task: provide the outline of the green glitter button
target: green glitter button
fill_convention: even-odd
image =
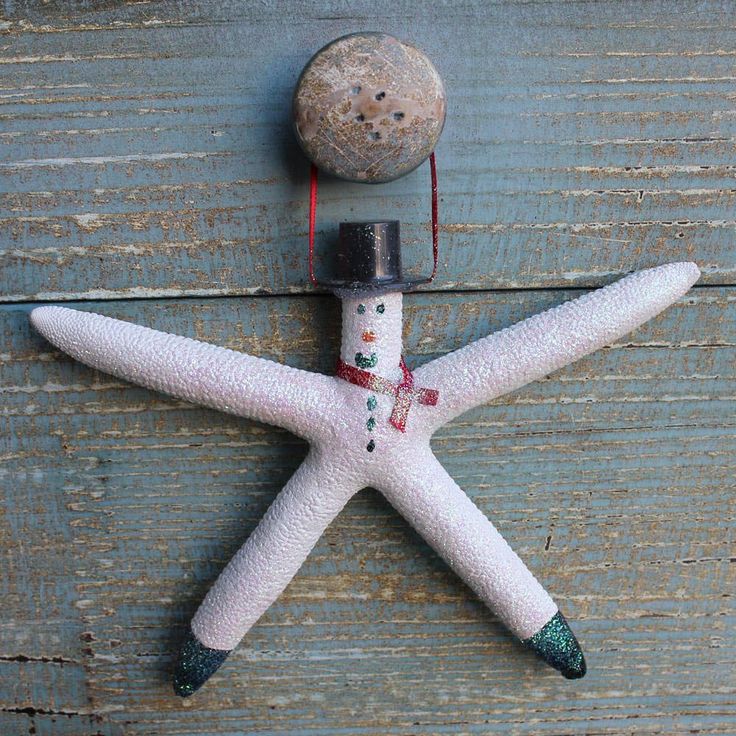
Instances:
[[[373,431],[376,425],[376,421],[374,417],[371,416],[368,420],[366,424],[368,431]]]
[[[370,396],[367,401],[367,406],[368,410],[372,411],[376,409],[377,405],[377,400],[375,396]]]

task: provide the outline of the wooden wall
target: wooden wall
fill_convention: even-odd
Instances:
[[[468,2],[389,0],[122,2],[118,0],[4,0],[0,13],[0,733],[64,736],[214,735],[331,736],[478,734],[736,734],[735,481],[736,421],[736,6],[733,1]],[[318,370],[332,370],[340,325],[337,300],[306,285],[307,166],[289,129],[290,96],[298,71],[317,48],[342,33],[365,29],[391,32],[424,47],[444,77],[449,95],[449,120],[437,151],[441,194],[441,268],[435,285],[406,299],[408,360],[414,365],[638,268],[684,259],[697,260],[704,274],[697,288],[659,318],[608,349],[457,420],[438,434],[432,445],[443,462],[553,593],[580,636],[590,666],[586,679],[568,683],[522,648],[374,490],[359,493],[318,544],[299,575],[207,686],[186,702],[173,696],[169,680],[174,654],[195,606],[306,452],[304,444],[283,432],[181,403],[86,369],[53,349],[28,327],[27,313],[37,303],[62,302]],[[400,216],[409,263],[420,272],[430,263],[428,173],[425,166],[402,181],[374,188],[323,180],[319,218],[321,252],[327,250],[339,219]]]

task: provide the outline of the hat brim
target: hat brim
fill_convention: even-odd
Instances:
[[[430,278],[409,280],[401,279],[368,282],[362,281],[348,281],[331,279],[319,281],[319,285],[330,289],[340,298],[366,294],[377,295],[393,292],[408,292],[419,286],[431,282]]]

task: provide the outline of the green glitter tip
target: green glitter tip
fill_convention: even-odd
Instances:
[[[174,693],[182,697],[188,697],[198,690],[221,665],[229,654],[231,650],[224,650],[212,649],[205,646],[190,631],[180,651],[178,662],[174,673],[173,684]]]
[[[562,614],[558,612],[538,632],[528,639],[523,640],[523,644],[532,649],[548,664],[559,671],[566,679],[577,679],[583,677],[586,673],[586,665],[583,653],[577,640]]]

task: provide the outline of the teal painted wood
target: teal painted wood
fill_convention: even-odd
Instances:
[[[103,3],[14,1],[0,15],[0,734],[116,736],[539,734],[733,734],[736,730],[736,647],[734,598],[736,292],[734,286],[733,89],[736,31],[730,2],[372,2],[237,2]],[[297,72],[318,46],[343,32],[379,27],[422,45],[436,63],[450,89],[450,118],[438,151],[442,196],[442,267],[433,291],[407,297],[406,342],[415,365],[580,293],[568,287],[598,286],[631,269],[691,257],[705,270],[701,288],[625,341],[453,422],[432,443],[443,462],[551,590],[580,635],[591,667],[585,680],[569,684],[525,652],[374,490],[357,495],[321,540],[298,576],[204,691],[182,703],[168,689],[173,653],[198,602],[306,452],[306,446],[284,432],[186,405],[86,369],[61,355],[30,330],[26,317],[35,299],[57,300],[316,370],[330,371],[337,352],[338,302],[305,289],[306,165],[288,129],[288,101]],[[323,180],[319,221],[323,249],[339,219],[399,215],[403,222],[409,263],[418,270],[428,267],[428,173],[423,168],[407,179],[375,189]]]
[[[28,305],[2,307],[4,456],[2,533],[7,551],[3,599],[13,618],[2,623],[0,702],[15,707],[96,715],[102,733],[121,734],[625,733],[731,733],[736,722],[732,693],[735,656],[732,559],[736,428],[732,412],[736,335],[736,298],[731,288],[700,289],[627,339],[519,392],[467,415],[443,430],[433,443],[443,462],[550,588],[580,632],[591,672],[573,686],[524,652],[377,493],[367,490],[353,500],[315,548],[302,571],[206,689],[185,704],[169,695],[172,654],[192,612],[223,565],[251,530],[306,451],[305,445],[280,431],[176,402],[85,368],[53,350],[27,326]],[[337,352],[337,301],[329,297],[105,302],[82,307],[311,368],[328,371]],[[414,365],[565,299],[571,292],[525,292],[407,296],[407,342]],[[32,718],[19,712],[15,724]]]
[[[443,73],[449,92],[448,123],[438,151],[442,195],[442,267],[436,289],[472,289],[595,285],[615,274],[671,259],[699,257],[708,284],[734,282],[734,190],[733,50],[736,44],[731,3],[648,3],[645,16],[638,3],[398,3],[381,0],[366,7],[361,3],[186,3],[139,10],[134,4],[96,11],[84,3],[10,4],[3,29],[0,152],[0,254],[4,277],[0,282],[4,300],[304,292],[307,168],[289,127],[290,97],[298,71],[319,45],[343,32],[380,25],[423,46]],[[425,167],[400,182],[375,188],[323,180],[319,225],[323,251],[341,218],[402,217],[409,261],[418,272],[429,268],[428,172]]]

